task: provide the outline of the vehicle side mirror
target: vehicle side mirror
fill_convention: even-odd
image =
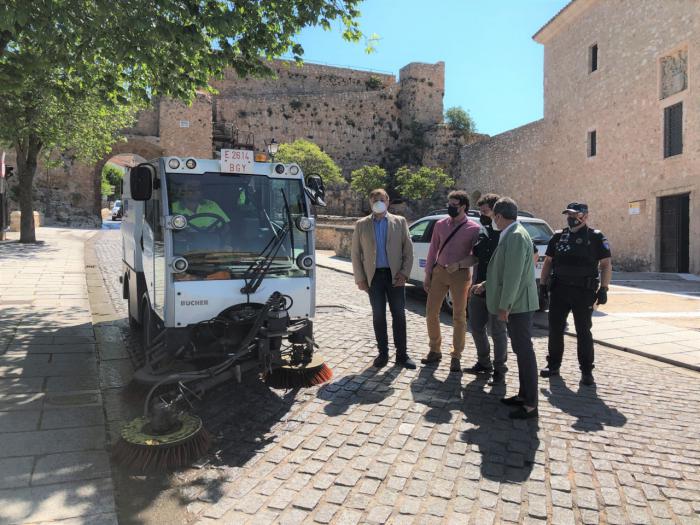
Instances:
[[[322,179],[319,175],[307,175],[305,183],[307,193],[312,202],[316,205],[324,207],[327,205],[324,200],[325,194],[325,186]]]
[[[153,180],[155,176],[155,169],[151,164],[144,163],[131,168],[130,173],[130,189],[131,197],[137,201],[146,201],[151,198],[153,186]]]

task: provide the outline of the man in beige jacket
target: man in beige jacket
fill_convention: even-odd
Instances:
[[[353,235],[352,248],[352,260],[355,282],[360,290],[368,292],[373,314],[373,325],[379,353],[372,364],[379,369],[388,363],[388,342],[386,312],[387,301],[392,317],[392,327],[394,343],[396,350],[396,364],[413,370],[417,367],[407,354],[407,344],[405,306],[405,285],[410,273],[413,261],[413,249],[407,222],[404,217],[388,213],[389,197],[384,189],[375,189],[370,194],[369,198],[372,210],[372,214],[357,221]]]

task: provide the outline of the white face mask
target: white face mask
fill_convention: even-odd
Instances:
[[[372,211],[377,214],[381,214],[385,212],[386,212],[387,208],[386,204],[382,201],[375,201],[372,205]]]

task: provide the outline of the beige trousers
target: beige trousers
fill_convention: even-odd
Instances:
[[[433,271],[427,299],[426,314],[430,351],[440,354],[442,340],[440,326],[440,311],[445,297],[449,290],[453,303],[453,342],[451,356],[460,360],[465,344],[467,316],[466,311],[467,302],[471,279],[471,269],[458,270],[450,274],[444,267],[436,266]]]

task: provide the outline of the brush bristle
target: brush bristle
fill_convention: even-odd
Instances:
[[[205,454],[209,448],[211,439],[209,433],[203,427],[185,442],[173,446],[157,445],[145,445],[130,443],[122,438],[115,444],[112,454],[114,461],[128,469],[146,472],[161,471],[186,466],[190,464]]]
[[[267,375],[265,379],[267,385],[273,388],[284,389],[290,389],[310,387],[322,384],[330,380],[333,375],[332,370],[324,362],[320,367],[306,368],[299,368],[283,367],[273,370],[271,374]]]

